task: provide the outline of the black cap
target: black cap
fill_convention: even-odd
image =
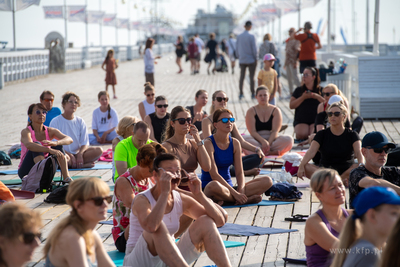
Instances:
[[[246,21],[245,26],[246,27],[252,26],[252,22],[250,21]]]
[[[367,148],[381,148],[387,145],[390,148],[394,148],[397,146],[394,144],[389,142],[386,136],[380,132],[376,131],[374,131],[365,135],[362,141],[362,147]]]
[[[312,29],[312,26],[311,21],[310,23],[309,21],[305,23],[304,26],[305,29]]]

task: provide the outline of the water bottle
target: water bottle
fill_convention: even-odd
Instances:
[[[285,182],[286,180],[286,173],[285,166],[282,166],[280,174],[280,180],[281,182]]]

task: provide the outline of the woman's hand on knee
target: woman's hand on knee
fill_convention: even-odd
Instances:
[[[297,173],[297,177],[303,180],[305,179],[302,177],[305,177],[305,167],[302,165],[300,165]]]

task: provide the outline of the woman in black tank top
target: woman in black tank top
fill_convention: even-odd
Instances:
[[[167,111],[168,106],[168,102],[165,96],[157,96],[155,102],[155,112],[150,114],[145,117],[144,121],[149,125],[150,131],[150,139],[157,142],[162,143],[163,139],[163,136],[165,132],[167,123],[170,117],[170,115]]]
[[[291,149],[293,144],[293,139],[291,136],[283,135],[279,136],[278,134],[282,124],[282,117],[280,109],[277,107],[268,103],[269,97],[268,88],[264,86],[259,86],[256,91],[256,98],[258,102],[258,105],[251,107],[246,114],[246,125],[250,135],[244,136],[244,139],[256,146],[260,146],[265,155],[282,155]],[[246,151],[244,152],[249,154],[252,152]]]

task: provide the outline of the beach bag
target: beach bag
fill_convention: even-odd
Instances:
[[[55,174],[58,167],[56,156],[51,155],[46,158],[40,161],[33,166],[28,174],[22,180],[22,185],[21,189],[37,193],[51,192],[52,188],[51,184],[53,180]]]
[[[68,190],[68,185],[66,185],[57,188],[50,193],[44,200],[44,202],[48,203],[61,204],[66,204],[66,197]]]
[[[9,165],[13,164],[11,163],[11,159],[9,155],[3,151],[0,151],[0,165]]]

